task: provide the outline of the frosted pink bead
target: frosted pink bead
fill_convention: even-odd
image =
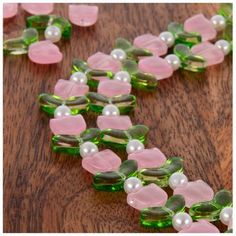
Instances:
[[[107,129],[111,129],[126,130],[132,127],[132,123],[129,116],[98,116],[97,120],[97,124],[98,128],[102,130]]]
[[[138,164],[138,168],[140,169],[145,168],[150,168],[159,167],[163,165],[165,163],[166,159],[165,155],[157,148],[153,148],[151,149],[144,149],[143,151],[134,153],[128,155],[128,159],[131,160],[136,160]]]
[[[87,61],[90,68],[100,70],[110,71],[114,72],[114,73],[119,71],[121,68],[121,62],[117,60],[115,60],[112,56],[99,52],[96,53],[89,57]]]
[[[188,228],[184,229],[178,232],[181,233],[220,233],[220,232],[216,226],[212,224],[205,220],[200,220],[197,222],[193,222],[191,226]]]
[[[18,9],[18,4],[16,3],[3,3],[3,18],[5,19],[14,17],[17,13]]]
[[[157,78],[155,79],[159,80],[164,79],[169,77],[173,74],[173,70],[171,66],[165,59],[156,56],[152,56],[150,57],[146,57],[140,60],[138,64],[139,70],[142,72],[152,74]]]
[[[199,180],[192,182],[188,182],[187,185],[180,187],[175,188],[173,194],[173,195],[178,194],[182,195],[185,198],[186,206],[189,208],[194,204],[196,203],[208,201],[212,200],[214,196],[214,193],[212,189],[208,184],[201,180]]]
[[[136,209],[141,210],[148,207],[153,207],[164,206],[168,198],[167,194],[165,191],[155,184],[153,184],[153,183],[143,187],[139,190],[138,191],[133,193],[129,193],[127,196],[127,203],[131,206]]]
[[[33,15],[48,14],[49,14],[53,11],[54,5],[53,3],[21,3],[21,6],[24,10]]]
[[[98,8],[97,6],[85,5],[69,5],[69,18],[72,23],[79,26],[83,27],[87,27],[95,24],[98,18]]]
[[[198,14],[188,19],[184,22],[184,30],[187,32],[196,32],[200,34],[203,42],[211,40],[215,38],[217,33],[212,23],[202,14]]]
[[[99,83],[97,90],[98,93],[104,95],[108,97],[112,97],[120,95],[129,94],[130,94],[131,90],[131,84],[129,83],[113,80],[104,80]]]
[[[50,128],[53,134],[57,135],[61,134],[62,135],[78,135],[86,129],[86,124],[84,119],[82,115],[77,115],[75,116],[68,116],[60,118],[56,118],[50,119]]]
[[[191,50],[193,54],[199,55],[205,58],[207,63],[207,66],[215,65],[220,63],[223,62],[224,58],[224,53],[217,47],[209,42],[205,42],[198,44],[192,47]]]
[[[112,151],[108,149],[101,151],[85,158],[83,158],[82,163],[82,167],[89,172],[93,174],[96,174],[97,172],[116,171],[119,167],[121,163],[121,159]]]
[[[161,56],[166,54],[168,49],[167,45],[158,37],[154,35],[150,34],[145,34],[140,36],[139,36],[135,38],[133,44],[135,47],[147,49],[152,52],[155,56]]]
[[[28,55],[31,61],[38,64],[52,64],[60,62],[62,60],[63,56],[58,47],[50,41],[48,40],[44,40],[46,41],[42,41],[36,42],[30,45],[29,48]]]
[[[65,80],[61,79],[56,83],[54,90],[54,95],[60,96],[62,99],[66,99],[73,96],[82,96],[89,92],[89,88],[87,85],[79,84],[69,80]]]

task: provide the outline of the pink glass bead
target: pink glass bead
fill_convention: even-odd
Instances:
[[[89,172],[93,174],[95,174],[99,172],[114,171],[116,171],[119,167],[121,163],[121,159],[112,151],[108,149],[101,151],[85,158],[83,158],[82,163],[82,167]]]
[[[130,94],[131,90],[131,84],[129,83],[113,80],[104,80],[99,83],[97,90],[98,93],[104,95],[108,97],[112,97],[120,95],[129,94]]]
[[[142,72],[152,74],[156,77],[157,81],[158,80],[164,79],[169,77],[173,74],[173,70],[171,66],[165,59],[155,56],[150,56],[152,57],[147,57],[140,60],[138,64],[139,70]]]
[[[187,32],[196,32],[200,34],[202,38],[202,42],[211,40],[215,38],[217,33],[212,23],[202,14],[197,14],[190,18],[185,21],[184,26],[184,30]]]
[[[98,116],[97,120],[97,124],[98,128],[102,130],[107,129],[111,129],[126,130],[132,127],[132,123],[129,116]]]
[[[161,56],[166,54],[168,49],[167,45],[158,37],[151,34],[145,34],[140,36],[139,36],[135,38],[133,44],[135,47],[147,49],[153,53],[153,55],[157,56]]]
[[[18,9],[18,4],[16,3],[3,3],[3,18],[6,19],[14,17],[17,13]]]
[[[193,182],[189,182],[184,186],[175,188],[173,194],[173,195],[178,194],[182,195],[185,198],[186,206],[189,208],[194,204],[196,203],[208,201],[212,200],[214,196],[214,193],[212,189],[208,184],[201,180],[198,180]]]
[[[63,56],[58,47],[50,41],[48,40],[44,40],[46,41],[42,41],[36,42],[30,45],[29,48],[28,55],[31,61],[38,64],[51,64],[58,63],[62,60]]]
[[[50,119],[50,128],[53,134],[57,135],[61,134],[62,135],[78,135],[86,129],[86,124],[84,119],[82,115],[77,115],[75,116],[68,116],[60,118],[56,118]]]
[[[70,21],[74,24],[82,27],[86,27],[94,25],[97,21],[98,17],[98,8],[97,6],[85,5],[69,5],[69,17]]]
[[[90,68],[93,69],[108,71],[117,72],[121,69],[121,62],[117,60],[115,60],[112,56],[99,52],[96,53],[89,57],[87,61]]]
[[[24,10],[33,15],[48,14],[49,14],[53,11],[54,5],[53,3],[21,3],[21,6]]]
[[[127,203],[131,206],[136,209],[141,210],[148,207],[153,207],[164,206],[168,198],[168,196],[166,192],[158,186],[157,185],[152,183],[153,184],[150,184],[141,188],[141,189],[136,192],[130,193],[127,196]]]
[[[54,95],[60,96],[64,100],[70,97],[74,96],[78,97],[79,96],[84,96],[89,91],[89,87],[87,85],[79,84],[69,80],[65,80],[61,79],[56,83],[54,90]]]
[[[200,220],[197,222],[193,222],[189,228],[186,228],[178,232],[181,233],[220,233],[220,232],[216,226],[205,220]]]
[[[218,64],[222,62],[223,62],[224,58],[224,53],[217,47],[209,42],[204,42],[199,44],[198,44],[192,47],[191,50],[193,54],[199,55],[205,58],[207,63],[207,66],[210,66]]]
[[[166,159],[165,155],[157,148],[153,148],[151,149],[144,149],[143,151],[134,153],[128,155],[128,159],[131,160],[136,160],[138,164],[138,168],[140,169],[145,168],[150,168],[159,167],[163,165],[165,163]]]

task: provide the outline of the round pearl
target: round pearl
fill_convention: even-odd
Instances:
[[[90,156],[98,152],[98,148],[94,143],[90,142],[86,142],[80,145],[80,155],[82,158],[86,158],[84,157]]]
[[[143,143],[142,143],[138,140],[136,139],[132,139],[134,140],[130,140],[127,145],[126,148],[126,152],[129,154],[142,151],[143,149],[144,151],[144,147]]]
[[[46,39],[49,40],[54,43],[59,41],[61,38],[61,32],[60,28],[56,27],[58,26],[50,25],[52,26],[48,26],[45,31],[44,34]]]
[[[118,81],[130,83],[131,79],[131,78],[128,72],[126,71],[120,71],[116,73],[114,77],[114,80],[118,80]]]
[[[86,77],[85,73],[80,72],[77,72],[73,73],[70,77],[70,81],[71,81],[81,84],[85,84],[83,85],[87,84],[87,75]]]
[[[179,68],[181,63],[179,57],[174,54],[170,54],[166,56],[165,59],[171,66],[172,67],[174,71],[178,69]]]
[[[120,114],[119,110],[115,105],[111,104],[107,105],[103,108],[102,113],[102,115],[109,116],[118,116]]]
[[[54,117],[57,118],[65,117],[66,116],[70,116],[71,114],[71,110],[68,106],[64,105],[60,105],[62,106],[58,106],[55,110],[54,113]]]
[[[190,215],[184,212],[180,212],[180,213],[175,214],[173,218],[172,219],[172,224],[174,228],[178,231],[182,231],[180,230],[188,228],[190,227],[192,223],[192,219]]]
[[[222,223],[228,226],[229,225],[231,220],[232,220],[233,215],[233,211],[232,207],[226,207],[222,209],[220,213],[220,219]]]
[[[231,46],[229,42],[225,40],[217,40],[219,41],[215,42],[215,46],[217,46],[224,54],[225,55],[229,54],[229,53],[231,50]]]
[[[170,176],[169,181],[169,185],[173,190],[177,187],[183,186],[187,184],[188,182],[188,180],[186,176],[182,173],[177,172],[175,173],[174,173]]]
[[[142,183],[141,180],[135,177],[131,177],[127,179],[124,183],[124,189],[127,194],[131,193],[132,192],[136,192],[142,187]]]
[[[113,50],[112,50],[110,54],[113,58],[117,60],[122,61],[125,59],[126,59],[126,52],[123,50],[118,48]]]
[[[168,31],[164,31],[166,32],[162,32],[159,36],[160,39],[164,42],[165,42],[168,47],[174,46],[173,45],[175,41],[175,39],[172,33]]]
[[[221,30],[225,29],[226,25],[226,21],[224,17],[221,15],[214,15],[211,19],[211,21],[214,27],[217,31],[223,31]]]

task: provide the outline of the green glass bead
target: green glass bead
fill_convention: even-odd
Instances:
[[[145,73],[138,72],[131,75],[131,81],[132,87],[139,89],[148,90],[153,90],[157,87],[158,83],[158,80],[153,75]]]
[[[137,175],[139,179],[141,179],[144,184],[146,185],[150,183],[154,183],[160,186],[161,187],[167,187],[169,178],[173,173],[178,172],[182,172],[183,170],[183,159],[180,157],[172,157],[168,159],[164,165],[158,168],[154,168],[142,169],[139,171]]]
[[[123,60],[122,63],[122,70],[124,71],[126,71],[130,74],[132,74],[138,71],[138,66],[137,62],[132,60],[126,59],[127,60]]]
[[[112,171],[108,171],[110,172],[105,172],[97,173],[93,178],[93,185],[95,189],[105,191],[116,191],[123,190],[123,187],[126,176],[121,173]]]
[[[87,95],[88,99],[89,97],[90,102],[89,106],[92,111],[99,113],[101,113],[104,107],[109,104],[113,104],[116,105],[120,112],[120,114],[126,114],[130,112],[135,107],[136,103],[136,97],[133,95],[129,94],[117,96],[115,96],[111,98],[109,98],[105,96],[95,92],[89,92]]]
[[[172,33],[175,37],[176,39],[176,34],[181,33],[185,32],[184,31],[183,25],[177,22],[172,22],[168,25],[167,30]]]
[[[48,25],[48,23],[50,19],[50,15],[35,15],[27,17],[26,21],[26,25],[29,29],[29,27],[37,29],[38,31],[42,31],[45,30]]]
[[[182,61],[188,58],[189,56],[193,55],[189,47],[183,44],[176,44],[174,47],[173,51],[176,56],[178,56],[181,61]]]
[[[224,189],[219,191],[215,194],[215,195],[213,200],[215,205],[219,208],[229,207],[232,206],[232,193],[229,191]]]
[[[227,22],[227,24],[231,24],[232,26],[232,20],[233,16],[232,11],[232,3],[221,3],[220,6],[220,10],[219,8],[218,14],[219,14],[225,17],[225,18]]]
[[[117,48],[121,49],[125,51],[133,47],[133,45],[127,40],[123,38],[117,38],[115,42],[115,48]]]
[[[50,20],[49,25],[53,25],[56,26],[61,29],[62,34],[62,38],[66,39],[70,38],[72,31],[72,27],[70,23],[66,18],[58,16],[53,15],[53,16],[50,17]]]
[[[133,176],[134,176],[134,175],[136,172],[138,168],[138,164],[137,161],[133,160],[125,160],[120,166],[118,171],[126,176],[126,178]]]
[[[18,55],[25,54],[29,51],[28,50],[29,45],[37,41],[38,41],[38,33],[36,29],[32,28],[29,28],[24,30],[21,37],[17,38],[7,39],[9,40],[4,41],[3,45],[3,49],[5,54]]]
[[[184,44],[190,47],[192,47],[194,45],[198,44],[202,41],[201,37],[202,36],[198,33],[191,32],[191,33],[184,32],[182,33],[177,33],[176,36],[175,43],[178,44]]]
[[[230,229],[224,232],[225,233],[233,233],[233,229]]]
[[[183,211],[184,211],[185,207],[185,200],[183,196],[178,194],[171,196],[167,201],[165,205],[165,207],[171,210],[175,213],[177,213]]]
[[[62,100],[59,96],[44,93],[42,94],[40,94],[38,98],[40,109],[46,113],[52,116],[54,115],[54,112],[57,107],[63,104],[67,106],[71,109],[71,113],[72,115],[76,115],[83,112],[88,111],[89,107],[89,100],[86,96],[76,97],[71,97],[66,100]]]

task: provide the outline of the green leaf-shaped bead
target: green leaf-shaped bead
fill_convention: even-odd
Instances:
[[[165,207],[166,207],[173,211],[174,213],[178,213],[179,212],[184,211],[185,207],[185,200],[183,196],[178,194],[171,196],[167,201],[165,205]]]
[[[233,7],[232,3],[221,3],[220,6],[220,10],[219,8],[218,14],[219,14],[225,17],[225,18],[227,22],[227,24],[231,24],[232,26],[232,17],[233,19],[232,8]]]
[[[185,32],[184,31],[183,25],[177,22],[172,22],[168,25],[167,30],[170,32],[176,37],[176,34],[181,33]]]
[[[216,206],[220,208],[222,208],[232,206],[232,193],[229,191],[224,189],[219,191],[215,194],[213,201]]]
[[[123,38],[117,38],[115,42],[115,48],[117,48],[121,49],[125,51],[133,47],[131,43],[127,40]]]
[[[157,87],[158,83],[158,80],[153,75],[145,73],[137,72],[133,74],[131,74],[131,81],[132,87],[139,89],[148,90],[153,90]]]
[[[138,165],[137,161],[133,160],[125,160],[120,166],[118,171],[126,176],[126,178],[133,176],[136,172],[138,168]]]
[[[125,71],[126,71],[130,74],[132,74],[138,71],[138,65],[136,61],[125,59],[127,60],[122,61],[122,70]]]
[[[178,33],[176,34],[176,38],[175,43],[178,44],[184,44],[190,47],[192,47],[194,45],[198,44],[202,41],[201,36],[199,33],[191,32],[192,33],[183,32],[182,33]]]
[[[152,52],[148,51],[150,50],[139,48],[133,47],[131,48],[130,48],[126,51],[127,55],[128,58],[138,61],[140,57],[152,56],[153,55]]]

